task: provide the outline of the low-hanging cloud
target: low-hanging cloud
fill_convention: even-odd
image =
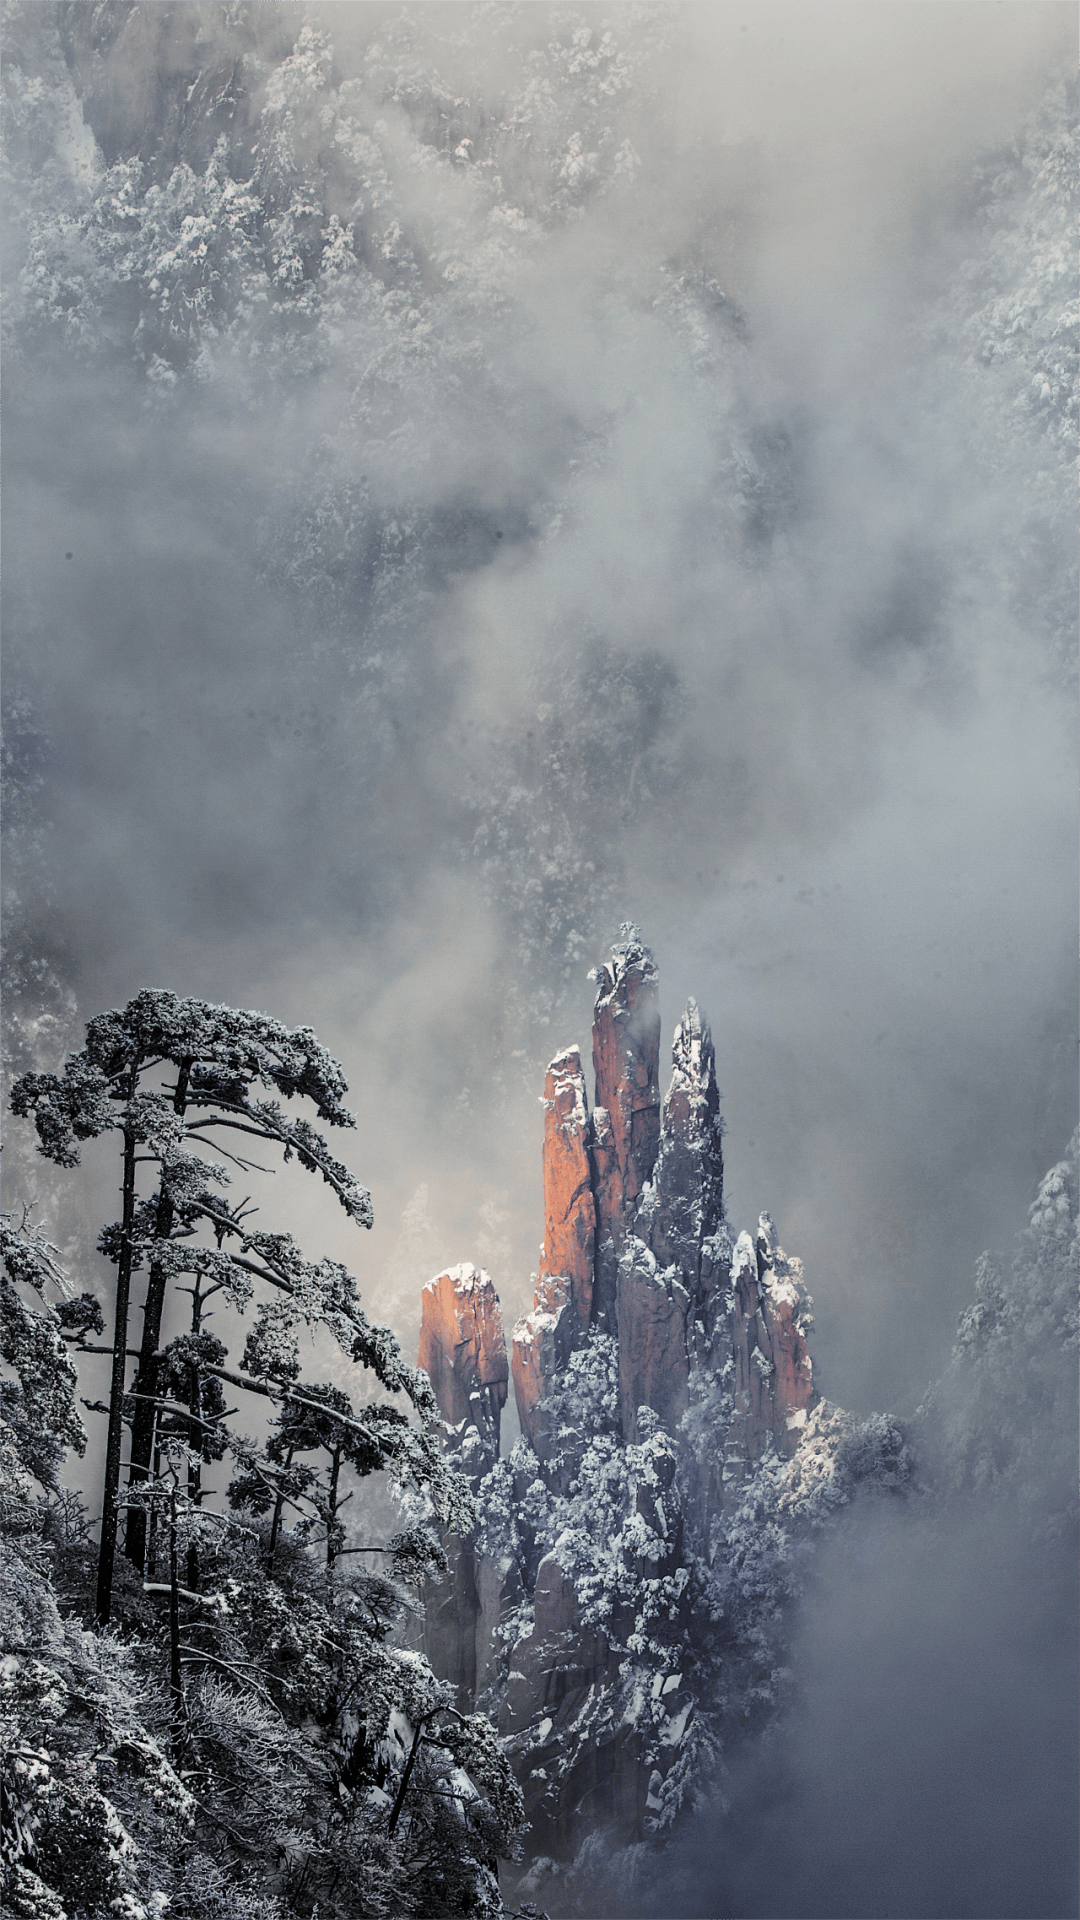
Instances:
[[[74,73],[103,167],[140,152],[162,236],[142,254],[72,133],[52,134],[63,223],[36,201],[33,139],[14,214],[14,267],[25,266],[6,450],[10,678],[29,702],[46,840],[23,885],[24,945],[52,955],[86,1015],[151,981],[313,1022],[346,1063],[360,1116],[356,1163],[374,1188],[378,1225],[363,1260],[374,1304],[404,1210],[422,1182],[448,1259],[471,1256],[484,1205],[508,1209],[506,1304],[524,1305],[539,1232],[537,1078],[547,1052],[587,1033],[590,967],[624,916],[636,918],[660,959],[668,1025],[692,991],[712,1015],[728,1120],[729,1191],[740,1222],[770,1205],[817,1293],[819,1366],[830,1395],[858,1406],[915,1396],[944,1349],[978,1249],[1007,1235],[1072,1123],[1074,877],[1066,832],[1074,761],[1059,661],[1067,523],[1052,356],[1061,214],[1044,161],[1069,124],[1062,8],[719,6],[613,9],[197,5],[115,8],[95,42],[76,8],[15,12],[15,51],[60,93]],[[236,180],[303,177],[324,197],[311,221],[280,211],[264,286],[250,217],[237,209],[211,316],[190,333],[151,289],[154,261],[179,248],[175,163],[191,164],[193,217],[222,232],[209,129],[225,128]],[[239,58],[248,88],[231,120],[184,106],[191,76]],[[354,234],[333,282],[328,219]]]

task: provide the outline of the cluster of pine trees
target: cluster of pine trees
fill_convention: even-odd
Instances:
[[[228,1185],[270,1150],[322,1176],[353,1222],[371,1225],[371,1198],[300,1109],[307,1104],[325,1127],[351,1127],[343,1073],[310,1030],[154,990],[88,1023],[85,1045],[60,1074],[27,1073],[14,1086],[13,1111],[36,1125],[40,1153],[63,1169],[76,1166],[82,1142],[116,1136],[122,1216],[102,1229],[97,1246],[115,1271],[110,1329],[94,1292],[76,1292],[39,1227],[12,1212],[3,1216],[2,1355],[11,1376],[3,1381],[2,1576],[3,1899],[16,1920],[318,1914],[502,1914],[497,1858],[516,1853],[522,1797],[486,1719],[462,1716],[409,1635],[424,1576],[445,1562],[429,1518],[460,1532],[476,1524],[475,1501],[441,1454],[428,1376],[405,1364],[391,1329],[368,1322],[352,1275],[336,1260],[308,1261],[289,1232],[265,1232]],[[341,1512],[357,1482],[382,1473],[398,1488],[405,1523],[379,1547],[350,1546]],[[60,1476],[67,1452],[87,1449],[79,1402],[107,1420],[99,1522]],[[301,1330],[328,1334],[344,1357],[334,1381],[307,1381],[300,1372]],[[108,1403],[80,1394],[80,1356],[109,1359]],[[234,1422],[245,1402],[271,1416],[254,1440]],[[360,1391],[378,1394],[361,1404],[339,1384],[355,1372]]]

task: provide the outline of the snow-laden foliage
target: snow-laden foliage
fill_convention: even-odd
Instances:
[[[0,1783],[4,1811],[0,1880],[6,1910],[19,1920],[66,1920],[67,1914],[111,1911],[129,1920],[156,1920],[157,1870],[165,1853],[187,1846],[193,1821],[193,1799],[164,1751],[152,1704],[153,1682],[134,1649],[120,1637],[90,1632],[75,1618],[63,1618],[50,1578],[50,1563],[71,1541],[72,1499],[59,1491],[55,1479],[67,1444],[82,1451],[86,1439],[70,1400],[76,1372],[61,1345],[57,1314],[28,1314],[12,1285],[5,1281],[4,1358],[18,1377],[2,1383],[3,1418],[0,1451]],[[14,1280],[39,1286],[58,1277],[51,1251],[38,1233],[17,1234],[4,1222],[13,1247],[6,1265]]]
[[[125,1007],[89,1021],[84,1048],[56,1073],[27,1073],[15,1083],[10,1104],[18,1117],[34,1119],[41,1155],[64,1168],[78,1165],[80,1144],[110,1131],[120,1133],[123,1161],[124,1217],[101,1231],[97,1249],[116,1266],[114,1355],[125,1348],[131,1276],[145,1266],[149,1271],[132,1424],[131,1481],[150,1479],[156,1396],[167,1390],[158,1349],[166,1291],[184,1276],[192,1278],[193,1335],[201,1339],[201,1314],[216,1293],[243,1314],[259,1282],[287,1298],[274,1323],[279,1343],[289,1324],[326,1329],[354,1362],[370,1370],[388,1392],[407,1396],[422,1424],[415,1428],[393,1407],[372,1407],[360,1422],[349,1407],[344,1416],[369,1450],[369,1463],[393,1464],[401,1482],[426,1485],[446,1521],[474,1515],[426,1430],[435,1409],[428,1378],[405,1364],[391,1329],[367,1321],[352,1274],[337,1260],[308,1261],[290,1233],[255,1231],[245,1224],[251,1209],[233,1208],[213,1190],[229,1184],[227,1169],[198,1152],[211,1128],[268,1142],[328,1183],[350,1220],[365,1227],[372,1224],[371,1196],[307,1120],[251,1095],[261,1085],[291,1099],[308,1098],[329,1125],[352,1127],[343,1072],[307,1026],[291,1030],[269,1017],[156,991],[143,991]],[[123,1368],[114,1362],[109,1414],[98,1603],[101,1620],[108,1620],[119,1493]],[[276,1369],[259,1381],[265,1339],[258,1334],[249,1352],[251,1390],[288,1399],[297,1392]],[[5,1321],[8,1344],[47,1336],[12,1296]],[[128,1513],[127,1552],[137,1565],[143,1558],[147,1515],[138,1501]],[[192,1382],[190,1404],[203,1458],[216,1457],[207,1436],[209,1401],[200,1409],[198,1382]],[[225,1366],[226,1349],[201,1353],[200,1368],[209,1379],[249,1383]],[[138,1168],[156,1168],[156,1192],[139,1193]],[[164,1092],[153,1079],[169,1068],[176,1077]],[[230,1161],[245,1169],[252,1164],[226,1147]]]
[[[522,1439],[482,1482],[477,1549],[497,1564],[518,1566],[522,1598],[504,1612],[497,1631],[506,1651],[492,1698],[504,1693],[536,1622],[537,1572],[549,1555],[573,1584],[573,1635],[599,1635],[610,1652],[574,1725],[555,1753],[539,1739],[553,1798],[591,1745],[630,1741],[649,1778],[646,1829],[664,1834],[682,1810],[713,1790],[726,1747],[780,1704],[787,1679],[783,1653],[790,1619],[812,1569],[815,1541],[857,1497],[905,1491],[913,1468],[902,1426],[885,1415],[862,1420],[822,1402],[810,1414],[791,1459],[768,1449],[748,1478],[719,1506],[720,1471],[733,1410],[723,1383],[705,1368],[691,1373],[691,1405],[673,1439],[646,1408],[639,1413],[639,1443],[624,1444],[619,1421],[617,1345],[599,1332],[571,1356],[550,1400],[559,1443],[550,1462],[541,1463]],[[510,1747],[526,1770],[538,1730],[531,1728]]]
[[[113,1346],[95,1344],[106,1323],[93,1295],[74,1296],[54,1248],[27,1222],[4,1217],[1,1313],[5,1430],[0,1522],[15,1549],[4,1574],[12,1619],[6,1664],[5,1805],[14,1838],[3,1860],[5,1896],[20,1920],[111,1911],[132,1920],[154,1920],[167,1907],[198,1920],[229,1912],[358,1914],[502,1911],[493,1856],[513,1852],[522,1819],[520,1791],[487,1721],[458,1713],[451,1690],[408,1643],[417,1580],[446,1561],[427,1528],[400,1528],[384,1549],[348,1545],[343,1515],[360,1482],[382,1471],[452,1530],[473,1528],[477,1504],[435,1438],[431,1382],[405,1362],[391,1328],[367,1320],[352,1273],[338,1260],[308,1261],[291,1234],[253,1229],[249,1205],[222,1198],[228,1170],[199,1151],[210,1125],[272,1143],[326,1180],[354,1224],[371,1224],[368,1193],[305,1121],[249,1094],[256,1081],[289,1099],[308,1097],[329,1124],[350,1126],[341,1071],[309,1030],[155,991],[89,1023],[86,1045],[62,1073],[25,1074],[12,1095],[15,1114],[35,1121],[41,1153],[64,1168],[77,1163],[82,1142],[115,1131],[122,1147],[123,1217],[101,1230],[97,1250],[116,1267]],[[103,1511],[92,1600],[92,1545],[77,1502],[56,1483],[66,1446],[86,1446],[75,1408],[80,1354],[112,1354]],[[360,1381],[389,1396],[363,1405],[345,1385],[300,1378],[297,1329],[329,1332]],[[125,1718],[70,1679],[75,1660],[113,1662],[115,1680],[141,1689]],[[279,1408],[269,1439],[247,1439],[233,1427],[226,1386]],[[146,1273],[138,1363],[130,1384],[127,1349],[131,1278]],[[181,1285],[191,1301],[189,1330],[163,1339],[165,1293]],[[224,1512],[204,1476],[228,1455],[237,1470]],[[43,1663],[27,1618],[36,1608],[50,1624],[56,1658]],[[238,1367],[228,1346],[255,1300],[256,1316]],[[124,1643],[79,1624],[79,1613],[127,1628]],[[124,1557],[116,1564],[117,1522],[126,1515]]]
[[[1076,1524],[1075,1460],[1077,1433],[1076,1374],[1080,1335],[1078,1208],[1078,1139],[1075,1133],[1064,1158],[1043,1177],[1012,1261],[985,1252],[976,1265],[974,1299],[961,1317],[950,1366],[926,1395],[918,1411],[916,1432],[925,1467],[936,1483],[968,1496],[994,1490],[1018,1496],[1031,1524],[1053,1535]]]
[[[17,1382],[4,1381],[5,1417],[11,1422],[17,1447],[35,1477],[47,1485],[53,1476],[43,1465],[46,1453],[53,1450],[57,1463],[68,1446],[83,1454],[87,1437],[75,1405],[76,1372],[63,1341],[64,1320],[45,1292],[63,1283],[55,1252],[41,1231],[26,1220],[17,1223],[13,1214],[0,1215],[0,1258],[4,1264],[0,1285],[0,1358],[15,1371]],[[19,1287],[32,1289],[39,1303],[31,1307]]]

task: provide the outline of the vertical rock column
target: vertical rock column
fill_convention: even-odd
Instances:
[[[557,1055],[548,1068],[544,1091],[545,1133],[543,1156],[545,1235],[540,1277],[565,1280],[565,1297],[572,1306],[577,1325],[583,1332],[589,1325],[592,1296],[596,1224],[589,1155],[590,1130],[585,1082],[578,1047],[572,1047]]]
[[[795,1451],[809,1412],[821,1397],[814,1391],[812,1363],[805,1338],[812,1323],[811,1302],[802,1282],[802,1262],[784,1255],[768,1212],[761,1213],[755,1246],[768,1355],[773,1368],[772,1390],[773,1434],[778,1451],[789,1456]]]
[[[422,1319],[418,1365],[428,1373],[444,1420],[453,1429],[471,1423],[492,1459],[498,1458],[501,1412],[506,1401],[509,1372],[498,1297],[489,1275],[474,1266],[460,1263],[425,1285],[422,1295]]]
[[[418,1365],[428,1373],[444,1420],[444,1447],[475,1488],[498,1459],[501,1413],[507,1397],[508,1367],[498,1296],[487,1273],[464,1263],[450,1269],[424,1287]],[[498,1593],[480,1594],[486,1585],[471,1542],[444,1532],[443,1543],[449,1563],[447,1576],[425,1586],[424,1650],[436,1674],[454,1683],[462,1710],[471,1712],[499,1605]]]
[[[691,1352],[706,1340],[707,1295],[715,1289],[714,1262],[702,1273],[703,1244],[714,1254],[723,1215],[722,1128],[711,1034],[692,999],[676,1028],[672,1048],[672,1080],[662,1105],[658,1149],[652,1176],[644,1186],[619,1262],[617,1284],[621,1414],[625,1438],[636,1441],[638,1407],[648,1405],[671,1429],[686,1409]]]
[[[660,1134],[659,1054],[660,1027],[658,969],[634,926],[627,922],[608,962],[597,970],[593,1041],[595,1084],[592,1167],[597,1216],[595,1317],[614,1331],[618,1260],[640,1193],[654,1170]]]
[[[803,1286],[801,1261],[785,1256],[777,1241],[770,1215],[762,1213],[756,1239],[743,1232],[735,1245],[725,1333],[733,1363],[732,1381],[734,1408],[726,1452],[725,1479],[740,1477],[758,1461],[770,1440],[782,1455],[794,1453],[808,1414],[819,1398],[813,1388],[812,1367],[805,1337],[811,1323],[811,1302]]]
[[[513,1377],[522,1432],[542,1457],[547,1450],[541,1404],[557,1373],[589,1327],[593,1292],[596,1222],[589,1152],[591,1130],[579,1050],[575,1046],[559,1053],[548,1066],[544,1090],[545,1124],[543,1159],[545,1239],[533,1310],[518,1324],[513,1337]]]
[[[710,1030],[692,998],[675,1030],[672,1046],[672,1078],[661,1109],[659,1149],[653,1176],[642,1193],[634,1226],[635,1233],[649,1246],[661,1268],[676,1266],[692,1295],[698,1296],[702,1243],[714,1235],[723,1218],[722,1126],[715,1072],[715,1056]]]

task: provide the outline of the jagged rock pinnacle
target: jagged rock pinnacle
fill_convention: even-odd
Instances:
[[[421,1352],[448,1422],[444,1442],[475,1487],[490,1490],[475,1541],[444,1536],[448,1573],[426,1589],[425,1651],[466,1712],[489,1688],[540,1852],[569,1856],[601,1807],[611,1834],[631,1842],[657,1823],[689,1774],[694,1717],[702,1708],[683,1655],[695,1632],[689,1554],[715,1554],[760,1460],[795,1453],[817,1399],[805,1340],[810,1308],[798,1261],[785,1257],[768,1213],[733,1246],[723,1212],[722,1126],[710,1028],[692,999],[674,1030],[671,1083],[660,1106],[658,971],[636,928],[627,924],[597,980],[594,1038],[597,1102],[590,1117],[579,1049],[557,1052],[545,1075],[543,1173],[545,1236],[533,1307],[513,1331],[512,1373],[524,1444],[500,1462],[491,1450],[484,1396],[506,1397],[506,1365],[493,1288],[474,1268],[456,1268],[425,1289]]]
[[[536,1285],[533,1310],[516,1326],[511,1347],[515,1396],[522,1430],[540,1455],[547,1451],[541,1403],[572,1349],[586,1336],[591,1316],[594,1275],[596,1217],[589,1152],[591,1129],[579,1049],[573,1046],[558,1053],[548,1067],[544,1090],[545,1124],[543,1159],[545,1237],[540,1275]]]
[[[585,1084],[578,1047],[568,1048],[555,1057],[547,1070],[544,1096],[545,1132],[543,1155],[543,1181],[545,1216],[545,1236],[541,1276],[564,1276],[569,1283],[568,1292],[582,1330],[589,1325],[593,1285],[596,1221],[589,1156],[590,1125]]]
[[[651,1249],[661,1267],[678,1266],[684,1284],[697,1291],[702,1242],[714,1234],[723,1217],[722,1125],[711,1031],[692,998],[673,1034],[672,1079],[662,1105],[659,1150],[653,1176],[642,1194],[633,1230]]]
[[[632,923],[624,923],[622,940],[613,946],[610,960],[593,973],[597,988],[594,1012],[593,1059],[595,1078],[593,1180],[597,1211],[597,1249],[596,1276],[598,1317],[610,1323],[613,1318],[617,1262],[640,1193],[654,1170],[660,1131],[659,1051],[660,1021],[657,966]]]

